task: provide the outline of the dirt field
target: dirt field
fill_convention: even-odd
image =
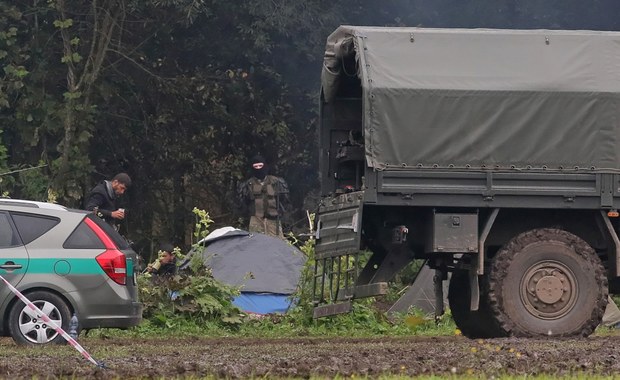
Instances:
[[[143,377],[147,378],[190,377],[210,376],[232,378],[263,377],[331,377],[338,375],[345,377],[376,377],[387,374],[415,375],[481,375],[486,377],[505,374],[522,375],[551,374],[561,376],[579,373],[605,375],[620,374],[620,336],[592,337],[585,339],[544,340],[536,339],[514,339],[470,340],[461,336],[429,338],[322,339],[310,338],[288,339],[164,339],[133,340],[127,339],[81,338],[80,342],[96,359],[104,362],[108,369],[98,369],[67,345],[34,349],[18,347],[8,338],[0,338],[0,378],[51,378],[66,377],[106,379]]]

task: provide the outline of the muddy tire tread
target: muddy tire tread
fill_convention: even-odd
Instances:
[[[491,267],[488,284],[488,299],[494,318],[507,335],[518,337],[524,337],[547,336],[543,334],[537,334],[521,329],[507,317],[503,310],[502,284],[515,257],[514,253],[519,251],[533,243],[548,240],[563,242],[571,246],[580,257],[592,265],[595,271],[596,281],[603,286],[603,293],[592,310],[589,322],[584,324],[579,331],[569,334],[563,334],[559,336],[588,336],[593,333],[601,320],[607,304],[608,286],[608,281],[604,267],[593,249],[584,240],[573,234],[561,229],[543,228],[524,232],[513,239],[496,254]]]

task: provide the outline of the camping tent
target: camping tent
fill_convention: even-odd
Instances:
[[[282,313],[287,311],[293,300],[293,295],[297,288],[306,258],[303,252],[282,239],[258,233],[251,233],[230,227],[225,227],[214,231],[202,241],[200,250],[206,265],[211,268],[214,278],[226,284],[241,287],[241,295],[234,299],[233,303],[243,311],[259,314]],[[180,267],[188,266],[188,261]]]

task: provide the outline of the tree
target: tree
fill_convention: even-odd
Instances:
[[[313,21],[324,12],[319,3],[283,2],[281,8],[258,1],[233,2],[207,1],[190,24],[180,17],[184,13],[168,8],[157,8],[170,19],[179,16],[176,21],[162,22],[163,16],[144,8],[150,17],[141,16],[143,33],[128,28],[127,36],[149,36],[148,39],[124,40],[134,46],[125,57],[128,64],[109,75],[104,85],[119,95],[106,100],[107,111],[120,132],[110,136],[93,151],[94,162],[102,168],[109,165],[109,155],[112,150],[127,161],[127,166],[133,168],[138,183],[149,183],[150,190],[140,198],[149,206],[135,211],[134,218],[156,222],[151,225],[134,226],[144,237],[152,229],[156,235],[181,237],[191,221],[188,207],[196,206],[210,210],[219,226],[236,223],[233,214],[236,182],[244,177],[250,156],[258,151],[266,155],[292,184],[299,203],[315,179],[311,158],[315,153],[315,129],[311,122],[316,114],[315,102],[325,31],[321,34]],[[96,134],[103,134],[106,125],[98,123]],[[314,12],[311,17],[293,10]],[[169,2],[158,2],[160,6],[171,6]]]
[[[96,84],[106,63],[112,42],[118,45],[122,44],[123,22],[126,16],[126,5],[124,0],[92,0],[87,2],[66,0],[48,2],[58,16],[52,24],[59,29],[63,54],[61,60],[66,66],[66,90],[63,94],[64,100],[64,108],[62,116],[63,136],[58,148],[60,156],[57,160],[57,169],[55,173],[55,187],[60,194],[73,199],[77,198],[80,193],[76,179],[82,177],[88,165],[88,149],[91,135],[92,125],[90,117],[94,111],[92,102]],[[79,191],[71,192],[74,187]]]
[[[22,69],[13,72],[20,76],[23,84],[10,105],[12,113],[7,112],[2,115],[4,123],[10,131],[8,138],[14,148],[11,152],[12,161],[21,163],[48,163],[48,170],[42,175],[48,179],[44,188],[31,189],[30,197],[45,198],[47,188],[53,191],[61,202],[77,207],[82,192],[81,188],[91,169],[89,157],[89,147],[93,126],[92,121],[96,113],[95,87],[105,66],[111,44],[121,41],[125,4],[125,0],[93,0],[88,2],[65,0],[45,1],[33,0],[31,4],[22,3],[11,7],[20,28],[14,28],[16,43],[23,53]]]
[[[27,53],[25,49],[17,43],[18,28],[22,17],[21,13],[14,6],[10,5],[3,1],[0,1],[0,67],[3,74],[0,78],[0,116],[7,113],[19,91],[24,85],[24,78],[29,74],[23,64],[27,57]],[[4,175],[9,171],[8,162],[8,149],[3,143],[2,129],[0,131],[0,176],[0,192],[3,193],[8,190],[7,186],[13,182],[13,177]]]

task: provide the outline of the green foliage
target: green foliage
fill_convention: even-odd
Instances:
[[[9,65],[4,67],[4,71],[7,76],[15,78],[20,80],[27,76],[29,72],[22,66],[19,66]],[[19,89],[24,84],[21,82],[17,82],[17,84],[13,84],[14,88]]]
[[[154,6],[159,7],[169,8],[173,10],[177,11],[185,16],[185,22],[189,24],[193,22],[199,15],[210,12],[209,7],[204,0],[152,0]]]
[[[168,328],[179,325],[191,320],[197,323],[215,322],[224,325],[234,325],[241,322],[241,317],[239,311],[232,303],[232,298],[239,294],[238,290],[223,284],[214,279],[211,272],[203,265],[194,265],[188,270],[173,276],[159,277],[155,275],[143,274],[138,277],[138,284],[140,291],[141,301],[144,306],[143,316],[150,321],[153,325]]]
[[[194,226],[194,230],[193,235],[196,240],[196,244],[202,240],[202,239],[206,238],[209,233],[209,227],[213,222],[209,215],[209,213],[204,210],[199,209],[194,207],[192,211],[196,218],[196,222]],[[194,248],[198,248],[195,245]]]
[[[454,335],[458,333],[449,311],[436,322],[434,316],[425,314],[421,311],[413,308],[407,313],[393,316],[388,318],[377,299],[373,298],[359,299],[354,301],[350,313],[316,319],[312,318],[313,306],[313,288],[315,259],[314,254],[315,239],[311,237],[302,244],[292,235],[288,238],[293,241],[308,258],[302,272],[300,284],[298,290],[293,296],[296,306],[284,315],[277,315],[259,319],[250,319],[240,326],[239,334],[273,336],[286,335],[331,336],[416,335]],[[419,269],[422,262],[412,265]],[[367,260],[367,254],[363,256],[363,260]]]
[[[19,91],[24,85],[23,80],[29,73],[23,64],[27,58],[27,53],[23,47],[19,45],[19,35],[20,31],[17,26],[21,20],[22,15],[17,8],[2,1],[0,4],[0,67],[2,70],[0,73],[0,110],[11,107],[11,100]]]
[[[239,294],[239,290],[220,283],[213,278],[212,273],[204,264],[201,255],[192,255],[188,270],[171,277],[160,277],[148,275],[140,275],[138,281],[141,300],[144,305],[144,317],[147,321],[139,330],[143,333],[155,332],[163,328],[186,334],[226,335],[275,337],[280,336],[333,336],[344,335],[353,336],[400,335],[453,335],[456,330],[449,314],[445,316],[436,324],[433,318],[413,309],[410,313],[387,318],[384,312],[378,308],[375,299],[361,299],[354,302],[352,312],[316,320],[312,318],[313,306],[312,301],[315,239],[311,237],[302,242],[291,233],[288,237],[307,257],[298,289],[292,296],[295,306],[284,315],[276,314],[263,317],[257,317],[241,313],[230,301]],[[206,211],[194,208],[197,221],[194,226],[195,236],[199,241],[207,235],[212,221]],[[195,244],[194,249],[201,253],[203,248]]]
[[[239,290],[221,283],[214,278],[210,269],[206,267],[201,255],[193,254],[188,269],[181,271],[173,276],[160,276],[148,274],[143,274],[138,277],[138,283],[141,300],[144,306],[143,316],[149,320],[153,325],[169,328],[177,324],[189,320],[199,323],[215,322],[227,325],[235,325],[241,323],[241,316],[239,310],[232,303],[232,299],[239,294]],[[194,236],[200,240],[208,235],[208,228],[213,222],[206,211],[194,207],[193,212],[196,216],[197,220],[194,227]],[[184,258],[175,246],[175,253],[179,261]],[[198,243],[193,246],[196,252],[203,252]]]
[[[15,15],[14,21],[0,25],[12,48],[0,47],[10,59],[0,60],[0,66],[10,61],[15,75],[10,82],[19,93],[2,97],[5,87],[0,86],[0,107],[11,107],[11,112],[0,118],[0,122],[12,130],[10,143],[17,148],[9,157],[13,164],[32,165],[40,160],[50,164],[45,173],[52,180],[60,201],[75,206],[94,183],[119,171],[128,171],[141,186],[139,198],[131,199],[133,230],[137,236],[152,235],[152,219],[162,224],[159,234],[178,239],[184,237],[191,218],[187,204],[201,203],[218,216],[218,225],[234,224],[234,190],[238,181],[246,176],[248,158],[258,151],[268,156],[274,172],[288,179],[294,204],[299,207],[307,191],[316,184],[313,163],[315,157],[316,81],[326,35],[340,22],[341,11],[349,4],[297,1],[272,3],[256,0],[241,2],[178,0],[122,0],[99,3],[101,10],[94,15],[91,1],[66,0],[63,14],[60,2],[51,2],[45,7],[19,3],[5,6],[4,15]],[[115,43],[99,55],[91,55],[90,47],[105,47],[106,42],[92,39],[110,35]],[[121,29],[94,33],[93,26],[118,25]],[[31,191],[19,187],[13,190],[17,196]],[[95,17],[118,17],[112,21]]]
[[[297,292],[293,296],[296,306],[283,315],[271,315],[264,318],[252,319],[247,319],[239,328],[238,334],[253,336],[338,336],[413,335],[454,335],[457,331],[449,311],[436,323],[433,316],[426,315],[421,311],[413,309],[408,313],[388,318],[383,310],[377,307],[377,300],[371,298],[355,300],[350,313],[321,318],[316,320],[312,318],[313,307],[312,296],[314,265],[314,249],[315,241],[312,237],[302,244],[292,235],[288,237],[306,254],[307,260],[302,272],[300,284]]]
[[[0,130],[0,172],[2,173],[6,171],[7,167],[6,162],[8,157],[7,156],[7,149],[2,143],[2,134],[3,132],[4,131]]]
[[[6,186],[11,184],[12,178],[4,174],[8,172],[7,159],[7,147],[3,144],[2,135],[3,131],[0,129],[0,189],[4,194]]]
[[[70,19],[60,20],[54,20],[53,24],[56,28],[61,29],[67,29],[73,26],[73,20],[69,18]]]
[[[78,91],[74,91],[76,92],[67,92],[63,93],[63,97],[67,100],[74,100],[79,99],[82,95],[82,93]],[[62,61],[65,62],[67,61]]]
[[[74,52],[69,55],[66,55],[61,58],[61,62],[64,63],[72,62],[73,63],[78,63],[82,60],[82,56],[78,53]]]
[[[9,191],[17,197],[41,199],[40,195],[57,180],[55,192],[61,202],[70,206],[78,206],[78,201],[83,195],[84,178],[90,173],[92,166],[89,156],[89,143],[92,136],[94,108],[87,99],[91,89],[80,85],[90,83],[80,70],[85,67],[62,65],[61,60],[73,64],[82,63],[93,36],[98,36],[92,30],[93,25],[91,7],[83,2],[50,2],[46,7],[36,3],[0,1],[0,66],[5,77],[0,76],[0,110],[7,107],[7,112],[0,113],[0,124],[7,135],[9,166],[15,168],[33,167],[42,162],[46,164],[46,168],[35,173],[42,178],[34,184],[13,178]],[[69,9],[70,17],[61,16],[63,4]],[[82,39],[86,41],[86,49],[78,50]],[[68,29],[75,30],[76,36],[68,36]],[[65,42],[71,51],[65,52]],[[64,164],[58,160],[64,155]]]
[[[295,300],[295,306],[291,311],[291,316],[299,323],[306,325],[312,322],[313,300],[313,292],[314,270],[315,263],[314,254],[314,249],[316,242],[314,237],[310,237],[301,244],[294,234],[290,233],[288,239],[293,241],[293,244],[301,250],[306,258],[304,265],[301,272],[300,280],[297,291],[292,296]]]
[[[25,170],[19,173],[18,182],[22,192],[23,196],[27,199],[46,201],[48,200],[48,190],[50,186],[49,178],[43,168]],[[40,162],[38,166],[43,166],[44,162]]]

